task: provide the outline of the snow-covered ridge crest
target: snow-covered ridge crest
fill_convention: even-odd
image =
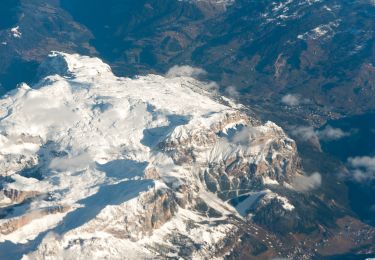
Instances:
[[[72,76],[76,77],[83,76],[98,76],[102,74],[107,75],[111,74],[111,68],[106,64],[99,59],[90,57],[80,56],[77,54],[69,54],[61,52],[53,51],[48,57],[42,64],[40,68],[42,74],[49,75],[57,74],[63,76]]]
[[[256,203],[241,206],[240,212],[228,201],[253,191],[264,196],[270,192],[262,192],[270,182],[274,185],[289,182],[299,170],[299,162],[294,142],[285,135],[281,128],[270,122],[261,125],[236,108],[221,103],[205,90],[206,83],[187,77],[168,78],[156,75],[133,78],[120,78],[113,75],[108,65],[96,58],[58,52],[53,52],[41,68],[50,74],[33,87],[24,85],[0,99],[0,210],[15,207],[16,211],[5,211],[6,218],[0,219],[0,250],[12,254],[4,248],[7,243],[14,243],[12,247],[20,254],[19,244],[23,244],[24,252],[34,252],[29,256],[38,258],[72,256],[86,259],[95,255],[99,249],[102,257],[120,258],[132,248],[130,258],[143,258],[163,254],[162,247],[178,256],[184,254],[176,243],[178,235],[202,245],[186,257],[208,257],[215,254],[214,247],[219,245],[227,232],[234,229],[235,225],[221,221],[234,215],[240,220]],[[278,199],[290,212],[293,208],[286,200],[274,195],[267,195],[262,204]],[[193,229],[191,223],[210,223],[197,225]],[[108,245],[116,245],[115,251]]]

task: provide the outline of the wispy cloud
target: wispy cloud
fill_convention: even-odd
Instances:
[[[176,65],[172,67],[171,67],[165,75],[165,77],[169,78],[186,77],[199,78],[199,77],[207,75],[207,73],[204,69],[187,65],[181,65],[183,66]],[[229,86],[224,89],[223,92],[220,92],[220,87],[216,82],[212,81],[206,81],[208,82],[204,82],[203,88],[212,93],[214,93],[218,94],[222,93],[226,96],[234,99],[238,99],[240,95],[235,86]]]
[[[335,128],[329,125],[328,125],[321,130],[315,129],[311,126],[302,126],[292,127],[291,132],[291,134],[303,140],[303,141],[318,142],[321,140],[324,141],[328,141],[337,140],[350,135],[350,133],[346,132],[339,128]]]
[[[300,97],[300,96],[293,94],[288,94],[284,96],[283,96],[281,100],[282,102],[283,103],[289,106],[296,106],[300,105],[301,102]]]
[[[291,131],[292,135],[296,136],[303,139],[304,140],[309,140],[313,138],[318,138],[316,133],[313,127],[309,126],[294,126]]]
[[[320,140],[337,140],[350,135],[350,133],[346,132],[339,128],[334,128],[328,125],[324,129],[320,130],[317,130],[316,132]]]
[[[28,97],[24,102],[21,109],[24,110],[25,118],[30,121],[30,125],[38,125],[49,124],[53,125],[70,124],[74,123],[78,118],[77,116],[69,106],[62,104],[55,100],[51,98],[37,96],[35,97]]]
[[[232,141],[233,142],[237,144],[242,145],[249,146],[252,139],[253,140],[258,134],[259,136],[259,132],[255,127],[245,126],[242,129],[234,135]]]
[[[207,82],[201,86],[203,87],[203,88],[212,93],[217,93],[215,94],[219,93],[219,86],[216,82],[210,81],[211,82]]]
[[[292,136],[304,142],[307,142],[314,146],[317,150],[321,151],[321,147],[318,135],[317,134],[313,127],[309,126],[296,126],[292,127],[290,132]]]
[[[57,158],[53,159],[49,166],[49,168],[57,171],[70,171],[77,170],[85,168],[90,165],[93,161],[92,157],[87,153],[83,153],[75,156],[69,156],[61,158]]]
[[[234,86],[230,86],[226,88],[225,87],[224,94],[228,96],[229,96],[229,97],[234,99],[238,99],[240,95],[236,88]]]
[[[290,93],[285,95],[281,98],[281,102],[288,106],[295,106],[307,104],[311,103],[311,100],[307,98],[303,98],[301,95],[297,94],[290,94]]]
[[[204,69],[190,66],[189,65],[185,65],[181,66],[175,65],[169,69],[165,76],[169,78],[181,77],[182,76],[187,77],[191,77],[195,78],[204,75],[208,74],[207,73]]]
[[[292,185],[296,190],[301,191],[303,192],[312,190],[317,188],[320,187],[322,180],[320,173],[316,172],[309,176],[299,175],[293,180]]]
[[[372,157],[368,156],[364,156],[360,157],[352,157],[348,159],[348,162],[350,170],[351,176],[355,181],[362,182],[375,180],[375,156]]]

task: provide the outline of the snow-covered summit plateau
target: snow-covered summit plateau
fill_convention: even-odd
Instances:
[[[269,122],[263,125],[249,117],[230,101],[211,94],[205,90],[208,84],[189,77],[167,77],[151,75],[134,78],[120,78],[113,75],[108,65],[96,58],[53,52],[41,68],[46,77],[33,87],[23,84],[0,100],[0,233],[0,252],[7,252],[8,256],[22,256],[26,259],[88,259],[92,257],[113,259],[181,256],[196,258],[218,257],[226,253],[222,247],[228,235],[236,230],[234,222],[227,219],[250,219],[249,213],[268,203],[279,203],[286,212],[295,210],[286,198],[267,189],[271,185],[287,186],[299,170],[299,161],[294,141],[288,138],[279,126]],[[231,201],[241,196],[248,196],[238,204]]]

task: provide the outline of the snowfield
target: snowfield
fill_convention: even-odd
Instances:
[[[221,222],[230,215],[240,220],[247,210],[242,203],[240,210],[225,202],[229,195],[224,195],[223,183],[212,184],[210,174],[217,174],[219,167],[227,167],[223,172],[227,177],[233,172],[228,184],[237,195],[251,191],[250,185],[244,192],[236,187],[235,173],[244,176],[246,180],[260,180],[256,183],[277,185],[288,180],[287,174],[278,175],[270,169],[277,167],[287,170],[295,155],[295,145],[278,126],[270,122],[264,125],[258,125],[240,111],[240,106],[232,106],[222,98],[205,91],[207,84],[188,77],[167,77],[152,75],[133,78],[120,78],[113,75],[109,67],[97,58],[54,52],[41,68],[47,76],[33,87],[23,84],[0,100],[0,180],[3,187],[0,191],[0,211],[5,217],[0,220],[0,259],[7,259],[96,259],[103,258],[114,259],[182,256],[182,248],[193,242],[200,245],[188,256],[197,259],[212,257],[228,233],[235,231],[233,224]],[[288,212],[294,208],[288,201],[265,189],[263,203],[277,198]],[[258,165],[254,178],[247,177],[249,164]],[[216,211],[214,215],[202,212],[202,202],[210,209]]]

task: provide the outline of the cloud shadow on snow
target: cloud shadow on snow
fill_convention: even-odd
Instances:
[[[123,159],[119,159],[121,160],[114,160],[109,162],[105,164],[97,164],[97,169],[106,173],[106,176],[110,178],[114,178],[118,180],[129,179],[135,178],[138,177],[144,177],[144,172],[148,164],[147,162],[139,162],[131,160]]]
[[[70,213],[64,218],[62,223],[54,231],[55,233],[62,234],[66,233],[68,231],[79,227],[93,219],[99,214],[102,209],[109,205],[119,205],[138,196],[140,192],[146,191],[155,184],[152,180],[138,180],[136,181],[132,180],[118,183],[119,184],[109,185],[101,187],[97,193],[78,202],[84,205],[84,207],[76,209],[76,210]]]
[[[148,190],[155,185],[153,180],[128,180],[113,184],[106,185],[99,188],[98,192],[77,202],[83,206],[67,214],[59,225],[54,228],[41,233],[34,239],[24,244],[16,244],[9,241],[0,244],[0,259],[4,260],[11,259],[20,259],[23,255],[35,251],[48,233],[52,232],[61,235],[71,230],[79,227],[93,219],[108,205],[119,205],[138,196],[140,193]],[[147,163],[128,160],[115,160],[102,165],[98,165],[98,169],[105,172],[107,176],[121,180],[128,178],[141,177],[144,175],[144,171],[147,166]]]
[[[169,133],[171,132],[178,126],[187,124],[189,121],[189,117],[181,115],[168,115],[166,116],[169,122],[169,125],[165,126],[148,129],[143,130],[143,138],[140,143],[150,148],[154,147],[166,138]],[[155,116],[155,111],[153,107],[152,106],[148,106],[147,110]]]

